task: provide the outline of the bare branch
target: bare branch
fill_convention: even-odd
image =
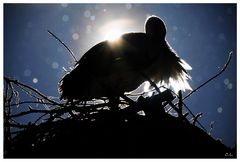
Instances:
[[[198,113],[192,120],[192,124],[195,125],[195,123],[199,120],[197,119],[201,117],[203,113]]]
[[[202,84],[196,88],[183,98],[183,100],[184,100],[190,96],[204,86],[217,77],[223,73],[227,68],[230,62],[232,55],[233,52],[231,51],[230,50],[227,61],[221,70],[222,71],[220,71],[215,75]]]
[[[16,124],[10,123],[10,125],[9,123],[10,127],[23,128],[28,128],[30,126],[28,125],[20,124]]]
[[[74,54],[63,41],[62,41],[53,33],[49,30],[48,29],[48,33],[51,35],[63,45],[69,52],[73,58],[75,62],[76,64],[77,62],[77,60]]]
[[[16,80],[14,80],[4,76],[4,78],[6,81],[14,83],[22,86],[27,88],[31,90],[40,96],[44,99],[50,102],[51,103],[55,104],[56,105],[62,106],[63,105],[55,101],[50,99],[46,96],[40,92],[38,90],[31,87]]]
[[[14,104],[4,105],[8,107],[9,106],[17,106],[23,104],[41,104],[52,105],[56,105],[52,103],[43,102],[35,101],[22,101],[16,104]]]
[[[50,113],[53,111],[51,110],[44,110],[30,109],[29,111],[19,112],[21,113],[10,115],[11,119],[12,118],[18,117],[26,115],[33,113]]]
[[[180,113],[179,115],[183,116],[182,112],[183,114],[183,103],[182,96],[182,92],[181,89],[178,93],[179,102],[178,103],[179,114]]]

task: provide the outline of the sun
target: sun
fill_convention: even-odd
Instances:
[[[131,31],[131,27],[135,25],[135,21],[127,18],[120,18],[122,19],[112,20],[107,21],[102,25],[100,25],[100,27],[98,31],[100,35],[99,34],[99,38],[112,42],[118,41],[121,36],[121,35],[130,31]]]
[[[110,30],[110,31],[106,33],[105,38],[105,40],[112,41],[110,42],[116,41],[121,37],[122,33],[120,30]]]

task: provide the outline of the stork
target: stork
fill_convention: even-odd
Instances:
[[[61,99],[84,101],[88,101],[92,99],[97,99],[102,97],[106,97],[110,98],[122,96],[126,92],[130,92],[136,89],[144,82],[148,80],[156,84],[165,84],[176,88],[180,90],[192,89],[187,81],[191,78],[187,71],[192,69],[184,60],[179,57],[166,40],[166,34],[167,32],[165,24],[163,20],[156,16],[150,16],[145,23],[145,32],[131,33],[122,34],[116,41],[110,41],[106,40],[99,43],[87,51],[76,64],[73,70],[65,75],[60,82]]]

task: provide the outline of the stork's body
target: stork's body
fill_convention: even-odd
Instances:
[[[115,96],[120,96],[125,92],[129,92],[134,90],[146,80],[146,76],[154,82],[156,83],[161,82],[169,83],[170,78],[177,81],[182,82],[187,85],[183,88],[191,89],[187,82],[188,76],[187,71],[189,66],[177,56],[175,52],[170,47],[165,39],[166,31],[164,23],[158,18],[157,18],[161,23],[156,27],[162,31],[156,32],[154,28],[147,28],[152,23],[147,21],[146,26],[146,33],[130,33],[122,35],[118,40],[112,42],[104,41],[96,45],[84,54],[82,58],[78,62],[73,70],[69,73],[65,75],[61,82],[60,89],[62,93],[61,99],[76,99],[84,101],[90,100],[96,98]]]

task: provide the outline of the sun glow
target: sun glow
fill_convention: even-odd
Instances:
[[[108,32],[105,37],[105,40],[111,41],[115,41],[119,39],[122,34],[122,32],[118,30],[112,30]]]
[[[120,19],[109,21],[104,24],[99,28],[99,32],[102,38],[102,39],[110,41],[115,41],[119,39],[122,34],[130,32],[132,32],[131,28],[135,25],[135,24],[134,20],[127,19],[121,18],[123,19]]]

